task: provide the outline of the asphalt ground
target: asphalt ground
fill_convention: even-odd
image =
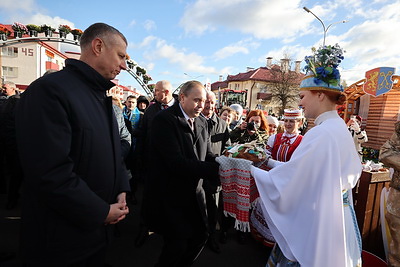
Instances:
[[[149,267],[154,266],[161,251],[162,245],[162,239],[159,235],[155,234],[150,235],[146,242],[140,247],[135,247],[134,241],[139,229],[140,199],[140,187],[138,193],[138,205],[128,201],[130,212],[126,219],[119,223],[115,238],[109,247],[107,254],[107,264],[114,267],[123,267],[127,266],[144,267]],[[262,245],[248,235],[244,244],[239,244],[236,238],[236,232],[232,228],[228,233],[228,240],[226,244],[220,244],[221,252],[218,254],[212,251],[206,246],[192,267],[218,267],[222,266],[237,267],[265,267],[270,251],[269,248]],[[21,218],[20,201],[13,210],[5,210],[6,200],[6,194],[0,194],[0,258],[8,256],[7,260],[0,260],[0,267],[22,267],[19,255],[19,230]]]

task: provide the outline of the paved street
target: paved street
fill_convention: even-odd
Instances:
[[[107,257],[107,263],[114,267],[132,266],[139,267],[149,267],[154,266],[161,250],[162,241],[159,235],[151,235],[148,240],[142,247],[138,248],[134,247],[134,239],[138,231],[138,222],[139,206],[130,203],[129,206],[131,212],[127,218],[119,224],[119,236],[117,236],[111,245]],[[228,234],[228,240],[227,244],[221,244],[222,253],[216,254],[206,247],[198,259],[193,266],[196,267],[217,267],[221,266],[240,267],[247,266],[256,267],[264,267],[266,263],[269,253],[269,249],[258,243],[249,236],[243,246],[237,242],[235,233],[232,229]],[[18,247],[20,217],[20,204],[15,210],[5,210],[5,195],[0,194],[0,253],[17,253]],[[4,262],[0,262],[0,267],[17,267],[21,265],[17,254],[14,258]]]

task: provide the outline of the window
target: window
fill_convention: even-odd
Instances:
[[[13,57],[17,57],[18,55],[18,48],[16,47],[2,47],[1,51],[1,55],[4,56]]]
[[[8,77],[18,77],[18,69],[19,68],[15,67],[2,66],[2,70],[3,76]]]

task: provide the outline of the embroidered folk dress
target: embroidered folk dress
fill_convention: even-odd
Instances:
[[[289,134],[286,132],[278,134],[274,135],[273,135],[268,139],[267,148],[271,154],[272,158],[279,161],[286,162],[290,159],[294,151],[298,146],[302,140],[303,136],[298,134],[298,133],[293,134]]]
[[[287,162],[291,157],[293,153],[300,143],[303,137],[303,136],[298,133],[290,134],[285,131],[284,133],[275,134],[269,137],[267,144],[267,153],[271,154],[273,160],[277,160],[281,162]],[[251,214],[250,218],[251,230],[254,237],[265,245],[271,247],[274,245],[275,241],[267,224],[263,215],[262,208],[262,203],[258,198],[255,202],[255,206]]]
[[[356,184],[361,173],[362,168],[350,134],[344,122],[338,115],[336,111],[327,111],[316,118],[314,127],[308,131],[288,162],[279,165],[268,172],[252,166],[252,174],[255,179],[262,203],[264,215],[275,239],[286,258],[292,261],[296,261],[303,267],[346,267],[361,266],[361,241],[351,199],[351,190]],[[345,201],[343,195],[346,191],[349,196]]]

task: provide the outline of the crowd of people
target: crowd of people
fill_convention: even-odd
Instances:
[[[351,189],[356,185],[361,172],[361,143],[368,141],[365,131],[361,130],[361,116],[351,118],[347,124],[337,115],[336,105],[343,103],[344,97],[341,86],[325,80],[311,70],[300,85],[300,106],[284,110],[281,120],[258,109],[244,111],[242,106],[235,104],[217,109],[217,96],[198,81],[189,81],[183,84],[178,95],[174,95],[170,81],[162,80],[155,83],[154,98],[130,95],[123,101],[111,93],[114,84],[110,81],[126,68],[127,39],[116,28],[103,23],[95,23],[85,30],[81,38],[81,56],[79,60],[67,59],[63,70],[47,74],[35,81],[20,96],[14,83],[5,81],[1,105],[1,161],[7,168],[8,179],[1,179],[2,188],[7,188],[7,209],[15,208],[22,191],[21,257],[27,266],[104,266],[105,252],[114,232],[113,227],[130,214],[127,200],[141,205],[139,233],[135,240],[135,246],[142,246],[151,231],[161,235],[164,243],[156,267],[191,266],[206,245],[216,253],[222,252],[219,243],[227,242],[227,233],[233,219],[223,212],[223,196],[217,159],[231,145],[255,142],[263,147],[267,156],[262,163],[249,169],[260,193],[251,213],[251,233],[254,238],[273,248],[266,266],[361,266],[361,240],[351,201]],[[246,237],[245,231],[238,229],[238,241],[244,244]],[[304,123],[309,118],[315,119],[313,128],[307,129]],[[136,193],[139,185],[145,190],[140,199]]]

